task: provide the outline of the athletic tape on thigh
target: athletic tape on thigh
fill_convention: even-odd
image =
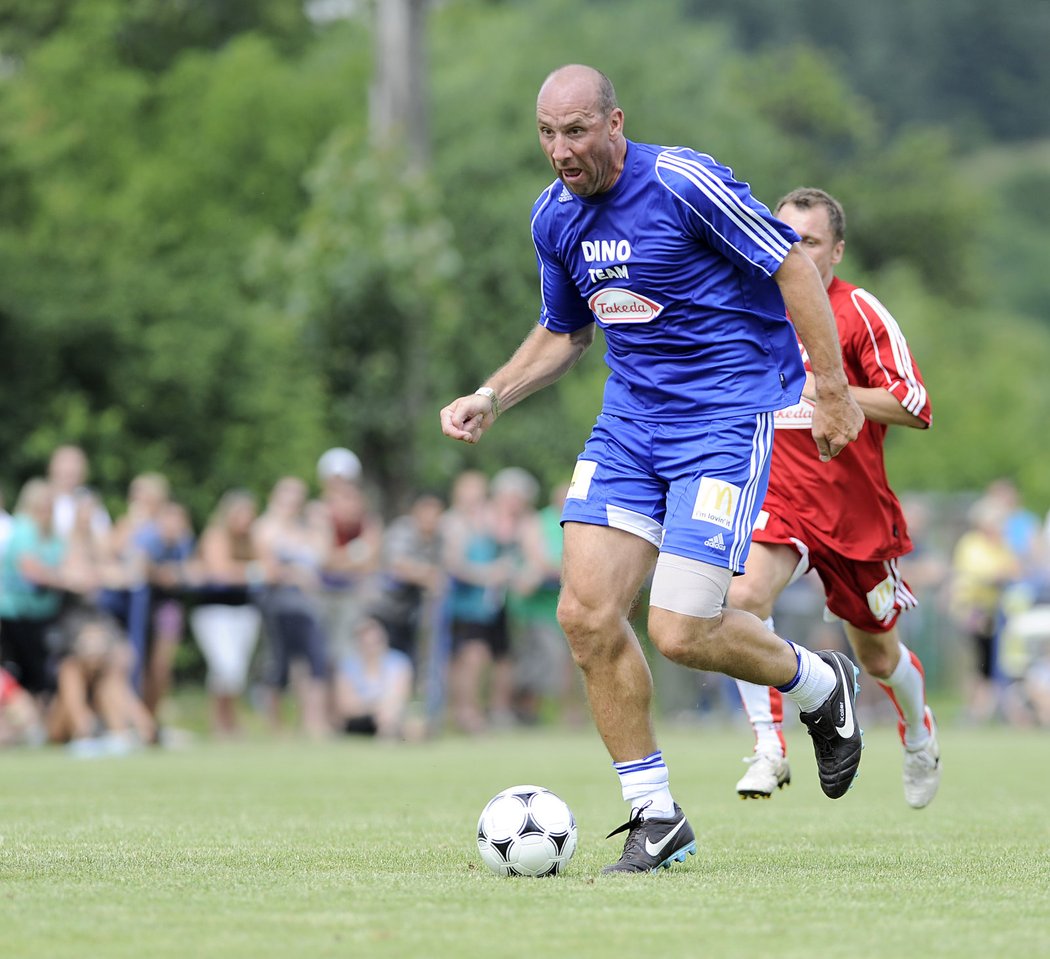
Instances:
[[[661,552],[656,563],[650,595],[650,605],[673,612],[697,618],[712,618],[720,615],[733,573],[729,570],[693,559]]]

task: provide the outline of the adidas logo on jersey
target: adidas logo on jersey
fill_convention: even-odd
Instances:
[[[566,188],[564,186],[562,191],[558,198],[558,203],[564,203],[572,200],[573,196],[571,192]]]
[[[710,548],[721,551],[725,551],[726,547],[722,533],[717,533],[716,535],[706,540],[704,545]]]

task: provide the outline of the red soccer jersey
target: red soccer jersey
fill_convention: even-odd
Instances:
[[[846,558],[869,561],[899,557],[912,549],[900,503],[887,482],[883,451],[886,425],[866,420],[858,438],[828,463],[821,463],[811,434],[813,405],[805,400],[776,414],[776,428],[769,488],[764,506],[769,513],[784,517],[797,516],[823,537],[824,543]],[[835,277],[827,290],[839,333],[846,378],[853,386],[886,388],[907,410],[929,425],[931,421],[931,408],[921,374],[911,356],[907,343],[895,319],[873,295]],[[808,370],[808,357],[802,352]]]

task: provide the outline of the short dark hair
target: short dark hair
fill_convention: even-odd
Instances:
[[[619,107],[616,93],[611,80],[601,70],[596,70],[599,80],[597,95],[597,106],[602,115],[606,117],[610,116],[613,111]]]
[[[804,187],[800,187],[793,190],[781,198],[777,203],[774,210],[775,215],[786,205],[792,205],[802,209],[809,209],[819,206],[824,206],[827,211],[835,243],[845,240],[846,222],[844,210],[841,203],[835,198],[821,189]]]

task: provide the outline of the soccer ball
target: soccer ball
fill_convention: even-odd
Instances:
[[[482,860],[496,875],[537,877],[554,875],[562,871],[574,854],[577,842],[577,830],[573,814],[567,805],[549,789],[533,785],[519,785],[503,790],[490,800],[483,810],[478,822],[477,843]]]

